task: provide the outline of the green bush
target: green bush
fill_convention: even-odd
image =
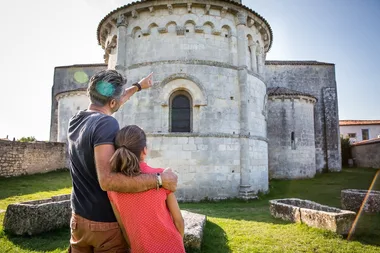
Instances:
[[[17,140],[20,142],[32,142],[36,141],[36,138],[33,136],[29,136],[27,137],[23,137]]]

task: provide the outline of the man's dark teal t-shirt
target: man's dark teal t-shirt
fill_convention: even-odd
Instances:
[[[116,220],[106,192],[101,189],[98,179],[95,165],[94,152],[94,148],[99,145],[108,144],[114,145],[115,137],[119,129],[119,125],[116,119],[110,116],[97,112],[84,110],[79,112],[70,119],[68,129],[68,140],[69,162],[73,186],[71,201],[73,212],[89,220],[103,222],[115,222]]]

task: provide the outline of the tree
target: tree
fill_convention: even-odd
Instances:
[[[27,137],[23,137],[17,140],[20,142],[32,142],[36,141],[36,138],[34,136],[31,136]]]
[[[351,159],[352,159],[351,148],[351,144],[349,138],[343,138],[342,136],[340,137],[341,143],[341,152],[342,162],[342,166],[348,166],[348,160]]]

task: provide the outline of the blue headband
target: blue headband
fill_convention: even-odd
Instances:
[[[107,97],[111,97],[113,94],[115,90],[115,86],[110,83],[105,81],[98,81],[96,85],[96,89],[99,93],[100,94]]]

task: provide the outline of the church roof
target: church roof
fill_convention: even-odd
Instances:
[[[307,93],[301,92],[287,88],[283,87],[270,87],[272,88],[268,88],[267,91],[268,96],[284,95],[293,96],[307,96],[315,99],[317,98]]]
[[[146,2],[150,2],[155,3],[159,1],[155,0],[141,0],[139,1],[135,1],[128,4],[120,7],[110,12],[99,22],[97,30],[97,36],[98,44],[101,45],[100,38],[100,33],[101,27],[105,21],[107,19],[112,15],[119,11],[140,3]],[[240,3],[230,0],[219,0],[221,1],[228,2],[228,3],[236,5],[245,9],[249,11],[255,15],[263,21],[268,28],[270,33],[270,39],[269,46],[267,51],[269,51],[271,48],[273,41],[273,32],[271,27],[265,18],[264,18],[256,12],[248,7]]]
[[[323,62],[315,61],[288,61],[272,60],[274,61],[267,60],[265,63],[265,65],[329,65],[333,66],[336,64]]]
[[[342,126],[359,125],[380,125],[380,120],[339,120],[339,125]]]

